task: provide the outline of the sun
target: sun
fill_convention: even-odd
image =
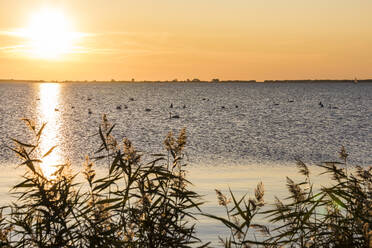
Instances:
[[[22,32],[24,37],[28,40],[27,47],[28,52],[31,57],[46,59],[58,59],[69,53],[73,53],[75,48],[75,44],[80,37],[79,33],[73,31],[73,28],[71,23],[61,10],[45,8],[33,14],[26,29]]]

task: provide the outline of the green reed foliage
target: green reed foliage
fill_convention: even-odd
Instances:
[[[190,183],[186,178],[186,166],[183,162],[183,151],[186,144],[186,130],[182,129],[177,137],[169,133],[163,143],[168,154],[153,154],[149,161],[145,161],[144,157],[127,138],[119,141],[111,134],[114,128],[105,115],[97,133],[102,143],[92,159],[86,158],[82,172],[85,182],[79,182],[77,178],[78,174],[73,174],[69,164],[54,165],[56,169],[53,175],[47,179],[40,167],[42,160],[53,152],[54,147],[44,154],[40,155],[39,147],[45,123],[38,130],[32,121],[24,119],[34,137],[31,143],[24,142],[14,139],[14,146],[8,147],[21,158],[20,166],[25,167],[25,172],[22,181],[13,187],[15,202],[0,208],[0,247],[197,247],[208,247],[210,243],[204,244],[196,237],[195,226],[202,202],[200,195],[189,189]],[[298,159],[297,164],[303,179],[300,183],[287,177],[288,197],[281,200],[277,198],[275,204],[271,205],[264,202],[264,184],[259,182],[252,198],[245,196],[238,198],[230,189],[229,198],[216,189],[218,204],[227,212],[225,217],[217,216],[207,213],[203,215],[221,222],[230,232],[230,237],[220,239],[222,247],[372,247],[372,167],[366,168],[356,167],[352,173],[347,171],[347,152],[343,146],[340,152],[341,162],[324,162],[319,165],[331,178],[330,186],[315,190],[307,165]],[[108,173],[101,177],[96,176],[95,163],[106,164]],[[272,224],[270,228],[255,221],[256,216]]]
[[[230,237],[223,239],[219,236],[220,243],[225,247],[249,247],[249,244],[262,244],[256,240],[250,240],[249,234],[254,236],[257,231],[264,234],[269,234],[269,231],[267,227],[258,223],[253,222],[254,217],[259,213],[264,204],[264,187],[261,181],[255,189],[255,198],[247,198],[245,195],[239,199],[235,196],[231,190],[229,191],[230,197],[225,196],[222,192],[216,189],[218,204],[224,208],[226,213],[227,218],[217,216],[205,213],[203,215],[220,221],[230,230]],[[232,203],[232,207],[228,206]]]
[[[189,189],[190,183],[186,178],[185,165],[182,161],[182,154],[186,140],[186,130],[182,129],[177,138],[170,132],[164,142],[168,155],[158,154],[153,155],[153,159],[148,162],[142,161],[142,156],[128,139],[118,142],[112,134],[113,127],[104,115],[102,124],[99,129],[99,135],[102,143],[93,160],[101,160],[108,165],[107,175],[97,178],[93,163],[87,156],[84,166],[83,174],[86,182],[77,182],[77,174],[71,174],[70,164],[55,165],[56,170],[50,179],[46,177],[40,167],[43,158],[53,152],[54,147],[43,156],[39,156],[38,149],[44,124],[38,131],[32,121],[25,120],[35,137],[34,141],[31,145],[14,139],[15,146],[10,148],[22,159],[21,166],[26,166],[26,171],[22,182],[13,187],[16,200],[12,205],[5,207],[4,212],[8,211],[8,218],[0,217],[0,238],[1,246],[16,247],[187,247],[201,245],[200,241],[195,235],[195,213],[200,211],[199,206],[202,202],[199,195]]]
[[[347,152],[343,146],[340,153],[341,162],[327,162],[317,165],[324,169],[324,173],[331,176],[331,186],[323,187],[315,192],[310,176],[310,172],[306,164],[298,159],[297,164],[300,173],[304,176],[304,181],[297,183],[287,177],[288,197],[282,200],[276,198],[276,204],[263,206],[263,187],[259,184],[255,192],[256,198],[247,202],[244,197],[237,201],[231,191],[232,206],[228,208],[229,200],[218,190],[217,195],[219,204],[225,206],[227,218],[220,217],[207,214],[206,215],[219,220],[231,231],[231,236],[221,241],[224,247],[250,247],[254,245],[258,247],[361,247],[372,247],[372,167],[366,168],[356,167],[354,173],[347,173]],[[259,215],[272,225],[271,229],[262,225],[252,224],[255,215]],[[247,237],[248,229],[257,228],[263,234],[257,242],[255,233]]]

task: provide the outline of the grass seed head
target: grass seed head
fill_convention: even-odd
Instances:
[[[227,197],[220,191],[216,189],[215,188],[216,195],[217,193],[218,204],[222,206],[227,206],[231,201],[231,199],[227,199]]]

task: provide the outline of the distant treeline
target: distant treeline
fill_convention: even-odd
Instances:
[[[40,83],[45,82],[47,81],[41,80],[26,80],[10,79],[0,79],[0,83],[14,82],[25,83]]]
[[[354,80],[348,79],[335,80],[323,79],[316,79],[314,80],[308,79],[304,80],[265,80],[264,83],[371,83],[372,81],[372,79],[363,79],[359,80],[353,79]]]
[[[0,79],[0,83],[14,82],[23,83],[41,83],[45,82],[66,83],[135,83],[195,83],[372,83],[372,79],[342,79],[338,80],[326,79],[319,79],[289,80],[266,80],[262,81],[250,80],[220,80],[216,78],[209,81],[203,80],[197,78],[193,78],[195,79],[177,80],[178,79],[161,81],[157,80],[144,80],[138,81],[134,79],[130,80],[115,80],[113,79],[109,81],[93,80],[60,80],[62,81],[54,80],[47,81],[43,80],[28,80],[6,79]]]

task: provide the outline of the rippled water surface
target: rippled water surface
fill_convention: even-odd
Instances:
[[[368,165],[372,164],[372,159],[369,153],[372,149],[372,84],[357,84],[337,83],[321,84],[301,83],[279,84],[209,83],[183,83],[169,84],[165,83],[81,84],[36,84],[4,83],[0,85],[0,123],[1,163],[5,164],[14,161],[14,157],[5,147],[9,142],[10,137],[21,139],[27,138],[25,125],[19,120],[24,117],[34,119],[37,123],[48,122],[45,132],[45,149],[58,143],[57,158],[78,161],[98,148],[99,139],[96,135],[103,112],[107,114],[110,121],[116,124],[114,132],[118,139],[126,137],[132,140],[137,147],[146,152],[161,152],[163,139],[169,130],[178,131],[183,127],[187,128],[188,137],[187,156],[189,162],[193,164],[215,164],[236,165],[273,163],[279,165],[290,163],[296,158],[301,158],[306,161],[317,162],[337,159],[340,146],[344,145],[350,154],[350,161],[355,164]],[[181,117],[169,119],[170,115]],[[325,107],[320,107],[320,100]]]
[[[256,184],[261,180],[265,186],[265,201],[272,204],[274,195],[286,198],[285,179],[286,175],[299,181],[297,170],[293,165],[295,158],[301,158],[306,162],[315,163],[331,160],[337,160],[340,148],[343,144],[349,153],[350,163],[366,166],[372,164],[372,159],[369,153],[372,149],[372,84],[306,84],[296,83],[286,84],[200,83],[178,84],[154,83],[96,84],[54,84],[50,83],[36,84],[2,83],[0,87],[0,164],[2,168],[0,175],[0,205],[9,203],[12,199],[8,192],[11,186],[19,182],[23,169],[9,166],[19,162],[6,146],[12,144],[11,137],[24,141],[30,139],[29,133],[21,118],[33,119],[39,126],[43,122],[47,122],[41,141],[41,152],[45,153],[52,146],[59,145],[51,155],[43,159],[43,171],[48,174],[53,174],[53,169],[47,164],[58,164],[70,159],[75,169],[79,169],[86,154],[92,155],[99,147],[98,127],[101,122],[102,114],[106,113],[110,121],[116,124],[114,133],[118,140],[126,137],[133,141],[136,147],[147,153],[155,153],[164,152],[162,143],[168,131],[178,132],[183,126],[187,128],[188,140],[186,161],[194,166],[188,168],[190,181],[194,183],[194,190],[201,194],[206,202],[202,207],[203,211],[224,217],[224,209],[219,208],[213,190],[217,188],[226,193],[229,186],[237,195],[252,194]],[[198,232],[203,240],[217,242],[217,235],[224,236],[228,234],[222,225],[211,219],[200,217],[197,227]],[[322,171],[313,166],[312,170],[317,186],[329,184],[327,176],[317,176]],[[99,169],[103,174],[106,169],[102,165]],[[176,115],[180,118],[169,118]],[[320,107],[319,101],[325,106]]]

